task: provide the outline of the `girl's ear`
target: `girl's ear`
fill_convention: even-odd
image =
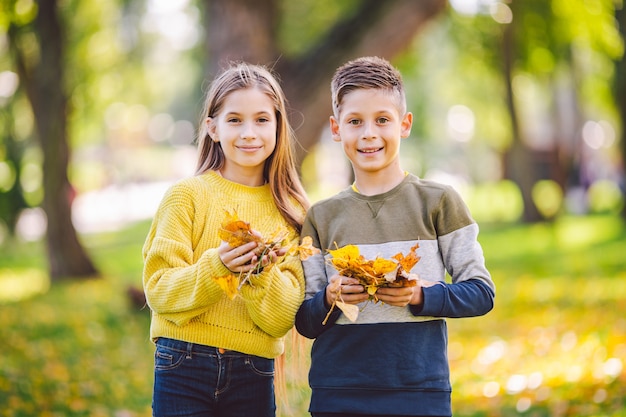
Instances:
[[[219,142],[219,138],[218,138],[216,130],[217,128],[214,118],[210,117],[208,117],[205,121],[205,122],[207,126],[207,130],[209,135],[214,142]]]
[[[341,142],[341,138],[339,132],[339,125],[337,121],[334,116],[330,116],[330,128],[332,136],[332,139],[337,142]]]
[[[401,137],[403,138],[407,138],[410,134],[412,126],[413,118],[413,116],[411,112],[407,112],[404,116],[401,122]]]

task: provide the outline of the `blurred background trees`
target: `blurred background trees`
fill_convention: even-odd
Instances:
[[[416,119],[412,137],[403,144],[403,166],[421,176],[451,183],[462,192],[479,222],[550,221],[561,214],[624,210],[624,127],[625,123],[624,4],[618,0],[450,0],[331,1],[327,0],[119,0],[106,2],[3,0],[0,18],[0,239],[5,245],[15,238],[36,239],[45,234],[49,252],[50,273],[53,278],[94,276],[95,270],[76,235],[151,216],[166,184],[193,172],[195,130],[206,83],[229,59],[243,59],[272,66],[279,74],[293,110],[291,119],[298,136],[302,176],[313,200],[332,193],[349,182],[347,165],[339,147],[330,146],[325,128],[330,112],[329,81],[336,66],[359,55],[379,55],[391,59],[404,74],[410,108]]]
[[[41,205],[48,221],[45,235],[47,245],[51,279],[72,276],[88,277],[96,273],[95,267],[79,242],[71,217],[71,206],[74,195],[74,191],[68,179],[69,149],[67,134],[68,99],[64,82],[66,70],[66,64],[64,60],[65,40],[56,0],[39,2],[31,21],[18,24],[14,21],[10,21],[7,32],[8,46],[21,84],[32,111],[35,137],[42,156],[41,164],[42,180],[41,188],[42,198]],[[21,160],[12,159],[13,165],[19,167]],[[10,213],[10,219],[15,219],[15,213]],[[14,136],[9,136],[6,141],[12,140]]]

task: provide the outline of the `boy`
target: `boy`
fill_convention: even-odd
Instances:
[[[312,236],[314,245],[323,252],[303,262],[306,281],[306,297],[296,316],[296,329],[306,337],[315,339],[312,347],[309,380],[312,396],[309,410],[314,417],[347,416],[451,416],[451,389],[447,356],[447,331],[445,318],[479,316],[490,311],[494,306],[495,286],[484,264],[482,249],[477,241],[478,227],[460,197],[451,187],[424,180],[404,171],[399,164],[400,140],[409,136],[413,117],[407,108],[401,75],[388,61],[375,57],[363,57],[347,63],[336,70],[331,86],[333,111],[330,122],[333,139],[341,143],[354,171],[355,181],[351,187],[311,207],[302,229],[302,236]],[[417,242],[419,260],[410,273],[419,277],[414,287],[379,288],[376,294],[378,302],[367,302],[368,294],[357,280],[339,275],[323,257],[327,250],[355,244],[367,260],[379,256],[390,260],[397,253],[408,254]],[[326,317],[339,292],[342,302],[359,305],[358,318],[351,323],[337,307]],[[451,283],[445,283],[446,271],[451,275]]]

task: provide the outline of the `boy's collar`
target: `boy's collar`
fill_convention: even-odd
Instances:
[[[355,192],[359,194],[360,194],[360,192],[357,187],[356,184],[356,182],[353,182],[351,186],[351,189]],[[404,171],[404,175],[405,177],[408,176],[409,172],[408,171]]]

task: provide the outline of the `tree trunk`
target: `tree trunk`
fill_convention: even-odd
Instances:
[[[211,73],[228,59],[238,59],[267,64],[276,63],[275,68],[280,76],[286,95],[295,114],[292,119],[301,146],[296,148],[298,161],[302,160],[308,150],[319,141],[322,129],[328,124],[328,119],[331,114],[330,81],[336,68],[347,61],[362,55],[376,55],[390,59],[407,48],[424,24],[444,9],[446,5],[446,0],[365,0],[360,3],[354,14],[339,21],[329,30],[324,38],[292,61],[280,56],[274,32],[276,16],[279,16],[276,0],[206,0],[208,48]]]
[[[257,64],[267,64],[276,59],[276,43],[275,36],[278,19],[278,8],[275,0],[206,0],[206,26],[207,64],[208,74],[211,79],[223,67],[231,61],[243,60]]]
[[[514,62],[513,63],[514,49],[514,21],[504,26],[502,45],[503,59],[503,73],[505,85],[507,109],[510,117],[513,143],[511,147],[505,156],[504,164],[505,168],[505,175],[519,185],[523,203],[523,220],[526,222],[535,222],[541,220],[541,216],[532,198],[532,188],[535,182],[535,178],[533,174],[531,162],[531,153],[529,149],[522,140],[513,91],[512,82]]]
[[[15,55],[19,76],[25,86],[33,111],[38,140],[43,152],[43,184],[44,196],[42,206],[47,218],[46,240],[51,280],[56,280],[64,278],[87,278],[96,276],[97,272],[92,262],[80,243],[72,221],[71,205],[73,196],[73,190],[67,176],[69,160],[69,148],[67,138],[67,98],[64,90],[63,55],[63,38],[55,0],[38,1],[38,14],[34,21],[33,29],[39,44],[39,56],[35,63],[27,62],[18,39],[11,39],[12,49]],[[17,28],[8,32],[17,37]]]

